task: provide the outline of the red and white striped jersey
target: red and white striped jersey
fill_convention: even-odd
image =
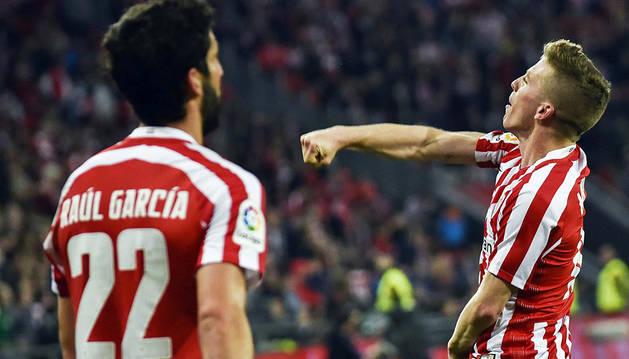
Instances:
[[[265,266],[266,246],[265,197],[263,187],[256,177],[210,150],[196,143],[191,136],[180,130],[167,127],[140,127],[124,140],[90,158],[69,177],[62,191],[59,206],[44,246],[46,254],[52,264],[53,290],[61,296],[70,298],[75,312],[76,349],[78,358],[201,358],[197,330],[196,271],[202,266],[213,263],[231,263],[251,273],[262,274]]]
[[[527,167],[520,166],[522,160],[517,138],[510,133],[492,132],[478,139],[475,156],[480,167],[493,167],[499,169],[495,187],[485,220],[483,245],[480,257],[479,283],[488,272],[519,289],[516,295],[510,298],[496,323],[481,334],[471,354],[471,358],[569,358],[571,343],[569,327],[569,312],[573,299],[574,281],[580,270],[582,259],[581,250],[584,242],[583,219],[585,214],[584,203],[585,198],[584,181],[589,173],[585,153],[577,144],[549,152],[546,156]]]

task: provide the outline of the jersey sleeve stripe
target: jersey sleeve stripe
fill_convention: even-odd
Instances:
[[[189,149],[201,155],[209,161],[223,168],[226,172],[224,173],[225,177],[231,176],[233,183],[240,183],[238,186],[246,192],[246,196],[242,198],[247,198],[253,202],[262,210],[264,216],[264,191],[262,186],[257,178],[237,165],[226,160],[214,152],[204,147],[193,144],[185,144]],[[243,246],[239,246],[238,251],[238,263],[245,268],[263,273],[264,256],[265,250],[261,252],[257,251],[251,247]],[[236,215],[233,219],[234,223],[237,218],[239,209],[236,205],[231,207],[236,210]],[[230,222],[230,232],[233,236],[232,224]]]
[[[479,138],[476,145],[475,156],[476,163],[479,167],[490,168],[499,167],[503,157],[513,150],[518,147],[517,141],[513,135],[509,133],[504,133],[500,131],[493,131]]]

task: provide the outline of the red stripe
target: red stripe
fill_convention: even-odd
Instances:
[[[506,162],[512,160],[516,158],[521,157],[521,153],[520,151],[518,146],[516,145],[512,145],[515,147],[512,147],[502,160],[502,162]],[[518,148],[514,148],[517,147],[518,147]]]
[[[548,353],[549,353],[548,358],[556,358],[557,356],[557,352],[555,344],[554,346],[555,334],[554,336],[555,329],[556,323],[557,325],[557,320],[553,321],[548,322],[544,336],[544,340],[545,339],[547,344],[547,348],[549,348]]]
[[[127,138],[106,150],[120,149],[145,144],[154,145],[167,148],[177,152],[204,166],[210,170],[226,184],[229,189],[232,200],[232,205],[230,211],[230,220],[225,238],[224,256],[223,260],[232,263],[239,265],[239,259],[238,254],[240,246],[233,241],[233,236],[235,229],[241,203],[248,198],[248,195],[243,181],[239,176],[220,164],[210,160],[201,153],[191,149],[186,146],[187,141],[179,139],[167,138],[140,138]],[[261,275],[264,272],[266,259],[266,250],[259,254],[259,271]],[[266,194],[260,183],[262,205],[265,209]],[[201,260],[202,254],[201,252],[197,261]]]
[[[567,324],[566,326],[565,320],[560,330],[560,333],[562,334],[562,338],[561,347],[564,352],[567,359],[569,356],[570,351],[567,345],[568,331]]]
[[[241,246],[233,242],[233,235],[237,221],[240,204],[248,197],[245,186],[240,177],[221,165],[208,159],[200,153],[192,150],[185,146],[186,141],[177,139],[172,139],[150,138],[150,144],[170,149],[204,166],[224,182],[228,188],[232,202],[230,210],[230,218],[225,236],[224,253],[223,261],[239,265],[238,253]],[[143,144],[147,142],[147,138],[128,138],[114,147],[117,149]]]
[[[230,212],[230,218],[227,231],[225,236],[224,255],[223,261],[232,263],[239,264],[238,254],[240,246],[233,241],[233,236],[239,212],[240,205],[244,200],[248,198],[245,185],[238,175],[237,175],[221,165],[208,159],[200,153],[189,149],[185,146],[182,140],[177,144],[162,144],[162,146],[169,148],[201,164],[210,170],[226,184],[229,190],[232,201]]]
[[[535,353],[535,347],[533,341],[534,322],[530,320],[530,315],[524,305],[520,304],[527,298],[521,298],[518,296],[527,294],[522,291],[520,291],[516,300],[514,312],[505,331],[502,348],[506,355],[502,357],[506,359],[511,358],[517,358],[522,353]],[[518,344],[513,345],[514,342]]]
[[[264,234],[265,242],[265,249],[259,255],[259,272],[261,276],[264,273],[266,264],[266,258],[268,247],[268,224],[267,222],[266,233]],[[266,197],[266,192],[262,184],[260,184],[261,198],[261,210],[263,214],[264,218],[267,218]]]
[[[550,172],[541,187],[537,190],[519,229],[518,233],[515,239],[516,245],[512,246],[506,256],[500,268],[500,272],[504,272],[512,279],[521,264],[533,241],[536,232],[557,191],[567,175],[569,170],[572,165],[572,161],[563,161],[555,166]],[[513,207],[508,210],[511,212]],[[540,166],[536,171],[542,168]]]
[[[491,337],[492,329],[493,331],[493,326],[491,326],[483,332],[479,337],[477,341],[477,345],[478,353],[483,354],[487,352],[487,347],[488,341]]]
[[[531,174],[527,174],[522,178],[520,183],[514,187],[509,195],[505,201],[504,208],[505,206],[505,210],[501,211],[497,211],[491,221],[492,225],[492,228],[496,228],[497,226],[494,222],[499,220],[500,224],[500,230],[494,232],[496,240],[494,246],[494,248],[490,254],[488,261],[489,264],[493,259],[497,251],[496,249],[500,243],[504,240],[505,232],[507,224],[511,215],[511,212],[516,202],[520,192],[523,186],[530,180]]]

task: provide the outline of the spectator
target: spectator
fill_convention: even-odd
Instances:
[[[333,326],[331,331],[327,338],[326,343],[328,350],[328,359],[360,359],[361,355],[360,354],[352,342],[352,336],[357,333],[357,326],[359,322],[359,315],[357,311],[351,308],[343,308],[333,320]]]
[[[627,306],[627,300],[629,296],[629,269],[624,261],[617,257],[616,251],[611,245],[603,244],[599,251],[599,256],[600,260],[603,264],[603,268],[599,274],[596,295],[597,306],[599,311],[606,314],[613,314],[625,311]]]
[[[376,256],[376,267],[382,274],[378,284],[376,298],[376,309],[385,313],[391,313],[398,310],[406,312],[410,312],[414,310],[416,304],[413,287],[406,274],[400,269],[394,266],[393,258],[389,255],[385,254],[380,254]]]
[[[463,246],[467,235],[466,230],[467,228],[465,219],[459,208],[452,206],[448,206],[441,214],[437,221],[437,224],[439,236],[446,249],[458,249]]]

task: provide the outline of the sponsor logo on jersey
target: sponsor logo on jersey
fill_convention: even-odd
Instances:
[[[503,141],[505,142],[517,144],[519,143],[519,141],[517,137],[511,133],[508,133],[508,132],[503,135]]]

